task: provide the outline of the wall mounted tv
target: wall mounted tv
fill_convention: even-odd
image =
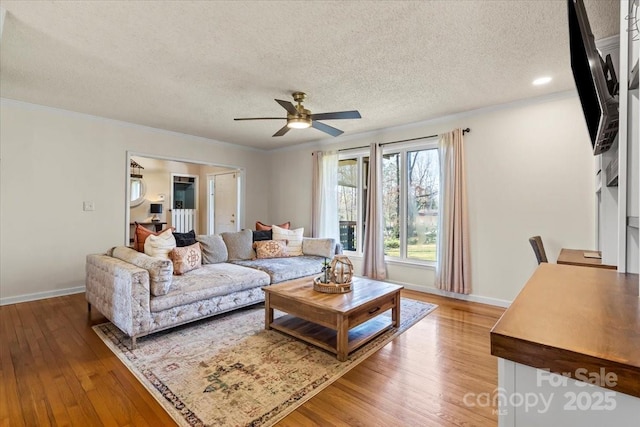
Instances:
[[[600,154],[611,148],[618,131],[618,102],[615,97],[618,91],[618,84],[613,65],[609,54],[604,61],[596,48],[594,39],[584,5],[583,0],[568,0],[568,19],[569,29],[571,66],[591,141],[594,155]]]

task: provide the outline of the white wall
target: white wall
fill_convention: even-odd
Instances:
[[[421,124],[349,138],[345,142],[278,151],[271,154],[271,191],[270,217],[275,221],[291,221],[294,227],[304,226],[306,235],[311,223],[311,152],[320,147],[325,150],[431,135],[460,127],[471,127],[471,132],[465,135],[467,178],[470,216],[473,295],[477,300],[499,303],[513,300],[537,265],[527,238],[538,234],[542,236],[549,259],[554,262],[561,248],[595,248],[593,159],[586,127],[578,98],[575,94],[562,94],[554,97],[476,111]],[[434,273],[430,268],[398,265],[388,265],[389,280],[406,283],[414,288],[433,289]]]
[[[263,159],[264,152],[240,148],[209,140],[7,100],[0,102],[0,254],[0,302],[6,303],[23,299],[61,294],[84,286],[85,254],[103,252],[113,246],[125,244],[125,178],[129,171],[126,161],[127,151],[162,157],[237,166],[246,169],[246,223],[250,228],[256,220],[267,220],[269,203],[268,168]],[[83,212],[83,201],[94,201],[95,211]]]
[[[242,167],[246,170],[246,213],[243,227],[252,228],[256,220],[275,224],[291,220],[293,227],[304,227],[309,236],[311,221],[311,152],[316,148],[333,149],[435,134],[457,127],[470,127],[473,131],[465,136],[471,227],[473,297],[485,301],[511,301],[536,267],[535,259],[527,240],[530,235],[541,234],[550,260],[555,260],[561,247],[594,248],[594,225],[593,158],[577,96],[564,94],[553,98],[476,111],[411,126],[384,130],[366,135],[346,136],[337,144],[331,140],[292,149],[269,152],[250,150],[199,138],[5,100],[0,105],[0,253],[0,302],[5,303],[35,296],[57,295],[84,285],[84,260],[86,254],[100,252],[125,242],[125,178],[128,171],[126,152]],[[394,264],[388,266],[389,279],[423,290],[433,289],[433,269]],[[94,201],[97,210],[84,213],[81,203],[86,200]]]

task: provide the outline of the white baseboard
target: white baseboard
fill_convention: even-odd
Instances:
[[[480,303],[495,306],[506,308],[510,307],[511,301],[494,298],[475,295],[472,294],[468,295],[445,291],[435,288],[406,283],[390,280],[385,280],[385,281],[401,285],[410,290],[418,291],[461,300]]]
[[[386,281],[404,286],[407,289],[422,292],[468,301],[497,306],[506,308],[510,306],[511,301],[475,295],[467,295],[450,292],[428,287],[391,280]],[[75,294],[85,292],[85,285],[81,286],[51,291],[28,294],[12,297],[0,298],[0,306],[43,299],[60,296]]]
[[[80,293],[85,292],[85,285],[75,287],[56,290],[28,294],[11,297],[0,298],[0,306],[19,303],[38,300],[49,298]]]

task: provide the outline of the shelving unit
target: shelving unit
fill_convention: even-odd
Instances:
[[[602,253],[603,263],[618,265],[618,272],[638,273],[640,260],[638,225],[640,190],[640,153],[638,129],[640,125],[640,118],[638,102],[638,52],[640,48],[640,36],[635,19],[629,19],[637,15],[638,0],[620,0],[620,36],[601,40],[596,43],[603,56],[611,54],[619,81],[619,130],[617,139],[610,150],[598,156],[596,163],[596,198],[598,227],[597,232],[598,246]]]

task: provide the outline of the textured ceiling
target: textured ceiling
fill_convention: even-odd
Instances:
[[[367,1],[338,2],[318,1],[187,1],[175,2],[153,1],[1,1],[7,12],[0,48],[0,96],[264,149],[287,146],[331,137],[314,129],[293,130],[281,138],[270,137],[285,121],[235,122],[234,117],[283,116],[287,113],[273,99],[289,99],[292,91],[308,92],[306,107],[314,113],[358,109],[363,119],[324,122],[343,129],[347,135],[421,121],[453,113],[573,89],[569,61],[566,1],[490,1],[486,0],[401,2]],[[618,34],[619,1],[615,0],[585,0],[595,39]],[[555,79],[545,87],[533,87],[530,82],[543,74]]]

